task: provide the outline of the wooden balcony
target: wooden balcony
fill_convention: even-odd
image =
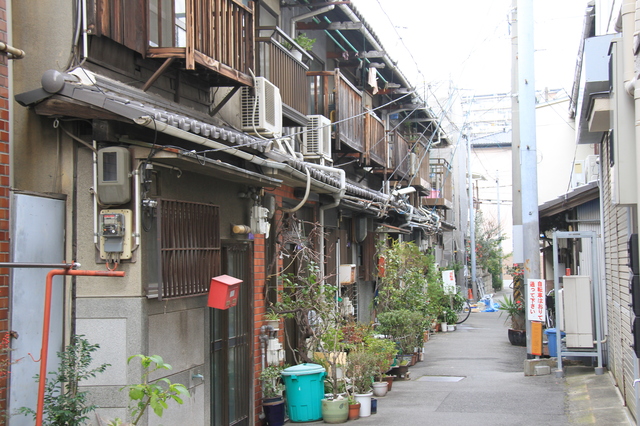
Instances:
[[[388,147],[389,155],[389,166],[392,171],[389,177],[390,180],[395,181],[410,180],[409,170],[410,172],[410,143],[397,131],[390,132],[390,139]]]
[[[365,154],[365,141],[362,99],[362,92],[355,88],[337,69],[333,71],[307,72],[307,74],[311,79],[311,114],[321,114],[331,118],[334,125],[334,152],[355,152]]]
[[[426,206],[430,206],[443,207],[449,209],[453,208],[453,181],[449,163],[445,160],[440,158],[430,159],[430,169],[432,190],[429,195],[421,198],[422,204]]]
[[[430,156],[424,145],[420,143],[416,143],[413,148],[413,152],[415,156],[415,163],[412,167],[411,171],[415,173],[412,178],[411,185],[416,187],[421,194],[430,195],[431,191],[430,162]]]
[[[282,43],[296,44],[279,27],[258,27],[257,31],[263,35],[256,38],[258,45],[258,74],[265,77],[279,88],[283,103],[294,110],[302,116],[306,116],[309,112],[309,96],[307,76],[308,66],[301,60],[295,58],[292,52],[284,47]],[[309,58],[311,57],[300,49],[300,53]],[[288,111],[282,111],[286,115]]]
[[[365,145],[366,143],[365,154],[366,164],[373,167],[381,167],[386,169],[388,167],[387,144],[384,124],[373,112],[369,111],[364,117],[365,121]]]
[[[205,76],[211,85],[254,85],[249,70],[254,68],[254,1],[238,0],[187,0],[183,3],[158,0],[133,0],[127,1],[89,0],[88,23],[93,35],[107,37],[149,58],[156,58],[165,60],[145,86],[149,86],[176,60],[180,63],[179,68],[194,70],[198,67],[200,75]]]

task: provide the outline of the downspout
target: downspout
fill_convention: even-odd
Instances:
[[[93,208],[94,212],[93,217],[93,232],[94,236],[93,241],[96,248],[98,248],[98,206],[97,183],[97,177],[98,173],[97,166],[97,143],[94,139],[93,144],[93,189],[92,193],[93,197]]]
[[[329,209],[337,207],[344,196],[346,192],[346,174],[344,170],[320,165],[314,164],[310,164],[308,165],[330,173],[338,173],[340,178],[340,191],[334,194],[334,200],[332,203],[320,206],[319,211],[319,221],[321,230],[321,234],[319,243],[320,261],[320,277],[325,277],[325,270],[324,266],[325,262],[325,244],[324,240],[325,226],[325,211]],[[339,284],[339,282],[335,284]]]
[[[125,271],[83,271],[68,269],[54,269],[48,272],[46,279],[45,296],[42,342],[40,357],[40,368],[39,377],[46,377],[47,371],[47,362],[49,341],[50,319],[52,293],[53,277],[57,275],[88,276],[119,277],[125,277]],[[36,418],[36,426],[42,426],[43,422],[45,391],[46,380],[40,380],[38,388]]]
[[[299,21],[319,15],[332,10],[335,8],[335,5],[331,5],[309,12],[305,14],[299,15],[291,18],[290,27],[290,37],[295,38],[296,23]]]

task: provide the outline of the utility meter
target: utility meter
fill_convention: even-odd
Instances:
[[[131,253],[132,217],[132,210],[122,209],[116,210],[112,209],[110,210],[102,210],[100,214],[100,228],[99,232],[100,240],[100,258],[112,262],[118,262],[122,259],[131,259]]]

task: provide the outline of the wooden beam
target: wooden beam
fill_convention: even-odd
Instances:
[[[145,93],[161,75],[162,75],[175,59],[175,57],[168,57],[164,62],[153,74],[150,78],[144,85],[142,89]]]
[[[299,22],[295,25],[297,30],[360,30],[363,26],[361,22],[354,22],[348,21],[346,22],[334,22],[330,23],[322,22],[318,23],[310,22]]]

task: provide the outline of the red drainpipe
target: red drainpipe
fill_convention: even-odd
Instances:
[[[43,328],[42,345],[40,357],[41,364],[40,367],[38,395],[36,418],[36,426],[42,426],[45,386],[47,363],[47,359],[49,340],[50,318],[52,290],[52,283],[54,275],[90,276],[121,277],[125,276],[125,271],[86,271],[66,269],[54,269],[47,274],[46,283]]]

